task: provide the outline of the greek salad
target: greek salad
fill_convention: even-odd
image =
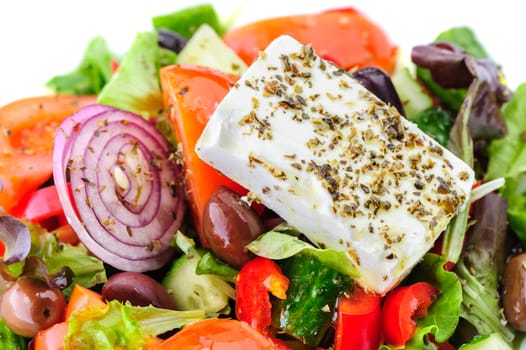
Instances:
[[[152,17],[150,29],[138,32],[124,53],[115,52],[102,35],[90,40],[76,69],[50,76],[45,87],[52,93],[20,99],[0,107],[0,343],[2,348],[43,350],[76,349],[337,349],[519,349],[526,331],[526,217],[525,86],[510,87],[502,68],[470,27],[444,28],[433,41],[410,47],[410,59],[402,59],[401,50],[382,27],[357,8],[345,7],[273,17],[236,25],[222,21],[212,4],[205,3]]]

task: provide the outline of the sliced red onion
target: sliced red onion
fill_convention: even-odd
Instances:
[[[84,245],[95,255],[106,263],[120,270],[141,272],[155,270],[166,264],[175,252],[170,245],[171,238],[181,226],[185,210],[182,172],[166,140],[154,126],[138,115],[101,105],[91,105],[80,110],[63,122],[55,138],[53,159],[54,165],[54,179],[66,217]]]
[[[2,241],[5,247],[5,251],[1,261],[6,265],[22,261],[26,258],[30,251],[31,245],[31,236],[29,230],[26,225],[21,222],[17,219],[13,217],[5,215],[0,215],[0,241]]]

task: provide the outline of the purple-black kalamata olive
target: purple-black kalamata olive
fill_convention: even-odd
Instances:
[[[260,218],[256,212],[236,193],[226,187],[222,186],[216,190],[205,205],[203,217],[203,230],[208,243],[215,255],[233,267],[239,268],[245,264],[252,256],[247,250],[245,246],[264,232],[264,227]]]
[[[155,279],[147,275],[136,272],[120,272],[111,276],[102,288],[102,295],[105,300],[117,300],[121,302],[129,301],[132,305],[139,306],[145,306],[152,305],[156,307],[176,310],[175,302],[166,289]]]
[[[505,268],[503,280],[503,307],[506,318],[511,326],[515,329],[521,331],[526,331],[526,253],[522,253],[510,259]]]
[[[66,301],[65,297],[59,288],[48,285],[45,281],[35,278],[20,278],[8,288],[2,296],[2,300],[0,306],[0,316],[8,327],[15,333],[27,337],[33,337],[41,330],[48,328],[62,320],[66,309]]]
[[[176,32],[166,29],[158,29],[158,42],[159,46],[170,50],[178,53],[185,47],[187,43],[187,39],[182,36]]]

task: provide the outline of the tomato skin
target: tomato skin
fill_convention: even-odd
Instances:
[[[52,156],[54,135],[61,122],[67,117],[83,106],[95,103],[97,97],[93,96],[78,97],[62,95],[49,95],[51,96],[34,97],[19,100],[0,107],[0,147],[2,151],[0,155],[0,207],[9,212],[26,194],[35,190],[51,178],[52,172]]]
[[[415,319],[427,315],[428,310],[438,296],[439,291],[430,284],[425,282],[418,282],[411,285],[397,287],[386,296],[382,310],[382,326],[384,339],[386,343],[399,347],[403,347],[408,340],[412,338],[416,331],[416,324]]]
[[[80,310],[88,306],[92,306],[104,308],[107,306],[103,299],[102,295],[96,292],[77,284],[73,288],[65,313],[65,317],[66,321],[70,319],[71,315],[74,311]]]
[[[276,17],[253,22],[233,29],[222,36],[225,43],[231,48],[249,65],[256,59],[260,51],[264,50],[274,39],[281,35],[287,34],[304,44],[311,44],[313,48],[320,56],[328,58],[342,67],[348,69],[356,67],[375,66],[384,70],[389,73],[393,72],[395,66],[397,47],[391,43],[384,30],[354,8],[348,7],[311,14]]]
[[[156,350],[179,350],[179,349],[192,350],[272,350],[277,348],[270,340],[244,322],[231,319],[209,318],[211,319],[202,320],[187,326],[177,333],[164,341],[157,347],[153,348]]]
[[[64,321],[56,324],[46,329],[39,332],[33,341],[34,346],[34,350],[64,350],[64,339],[68,332],[68,323]]]
[[[169,117],[178,140],[182,145],[185,170],[185,180],[186,188],[195,228],[199,234],[200,242],[205,247],[209,247],[202,226],[204,208],[210,197],[222,184],[243,196],[247,191],[200,159],[197,155],[194,148],[206,124],[219,103],[228,92],[235,82],[234,78],[214,70],[204,67],[180,65],[174,65],[161,69],[161,80],[165,109],[170,111]]]
[[[382,299],[380,295],[367,292],[357,285],[351,295],[343,295],[338,300],[338,311],[335,340],[335,350],[344,350],[348,349],[359,350],[377,350],[381,343],[381,305]]]

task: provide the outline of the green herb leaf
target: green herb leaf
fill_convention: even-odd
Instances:
[[[320,262],[352,278],[356,278],[360,275],[349,260],[344,252],[331,249],[323,249],[317,248],[310,244],[296,237],[299,233],[288,227],[284,226],[278,226],[277,228],[262,235],[248,245],[246,248],[256,255],[265,257],[274,260],[279,260],[291,257],[301,252],[315,256]],[[293,235],[290,234],[292,231]]]

